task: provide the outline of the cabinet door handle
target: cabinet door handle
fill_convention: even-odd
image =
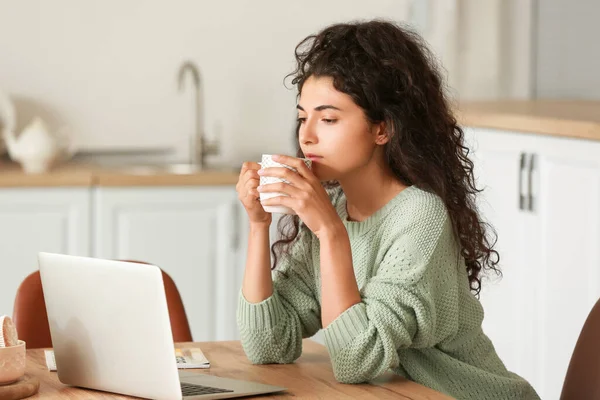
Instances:
[[[535,154],[530,154],[528,173],[528,205],[529,211],[533,212],[534,210],[533,186],[533,174],[535,166],[535,161],[536,157]]]
[[[519,160],[520,165],[519,169],[518,186],[519,200],[518,198],[519,206],[519,210],[525,210],[526,208],[525,204],[526,200],[526,198],[523,192],[523,177],[526,164],[526,155],[523,151],[520,155],[520,162]]]

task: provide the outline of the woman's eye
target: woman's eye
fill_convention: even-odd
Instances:
[[[336,120],[338,119],[323,119],[321,120],[327,124],[333,124],[338,121]],[[297,121],[302,124],[306,122],[307,118],[305,117],[299,117],[298,116]]]

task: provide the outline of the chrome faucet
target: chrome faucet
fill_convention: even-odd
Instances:
[[[205,138],[203,128],[204,120],[202,96],[200,75],[197,67],[192,61],[186,61],[181,66],[179,70],[178,77],[179,91],[183,90],[186,73],[191,74],[195,89],[195,129],[190,139],[189,147],[190,147],[189,163],[194,165],[201,169],[205,167],[205,156],[210,155],[215,155],[219,154],[219,144],[217,139],[210,141]]]

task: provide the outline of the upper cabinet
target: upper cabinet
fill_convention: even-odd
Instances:
[[[143,261],[158,265],[173,278],[182,296],[194,340],[203,341],[237,339],[235,316],[240,278],[238,249],[239,245],[239,209],[235,190],[231,186],[221,187],[170,187],[166,188],[148,187],[129,188],[123,187],[101,187],[94,189],[94,257]]]
[[[41,251],[64,253],[89,257],[91,248],[90,221],[91,198],[89,187],[79,188],[8,188],[0,190],[0,269],[2,273],[0,280],[0,314],[11,315],[17,288],[26,276],[38,269],[37,253]]]
[[[477,183],[484,190],[479,199],[480,210],[484,218],[494,226],[498,234],[497,248],[500,253],[500,266],[504,276],[500,280],[491,275],[484,282],[481,298],[485,311],[484,330],[490,337],[508,368],[530,380],[543,399],[558,399],[571,355],[582,326],[594,303],[600,295],[600,142],[478,128],[466,130],[466,137],[473,154]]]

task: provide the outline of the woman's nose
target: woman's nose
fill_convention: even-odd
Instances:
[[[300,142],[303,144],[314,144],[318,142],[315,125],[307,120],[304,124],[300,126],[299,135]]]

